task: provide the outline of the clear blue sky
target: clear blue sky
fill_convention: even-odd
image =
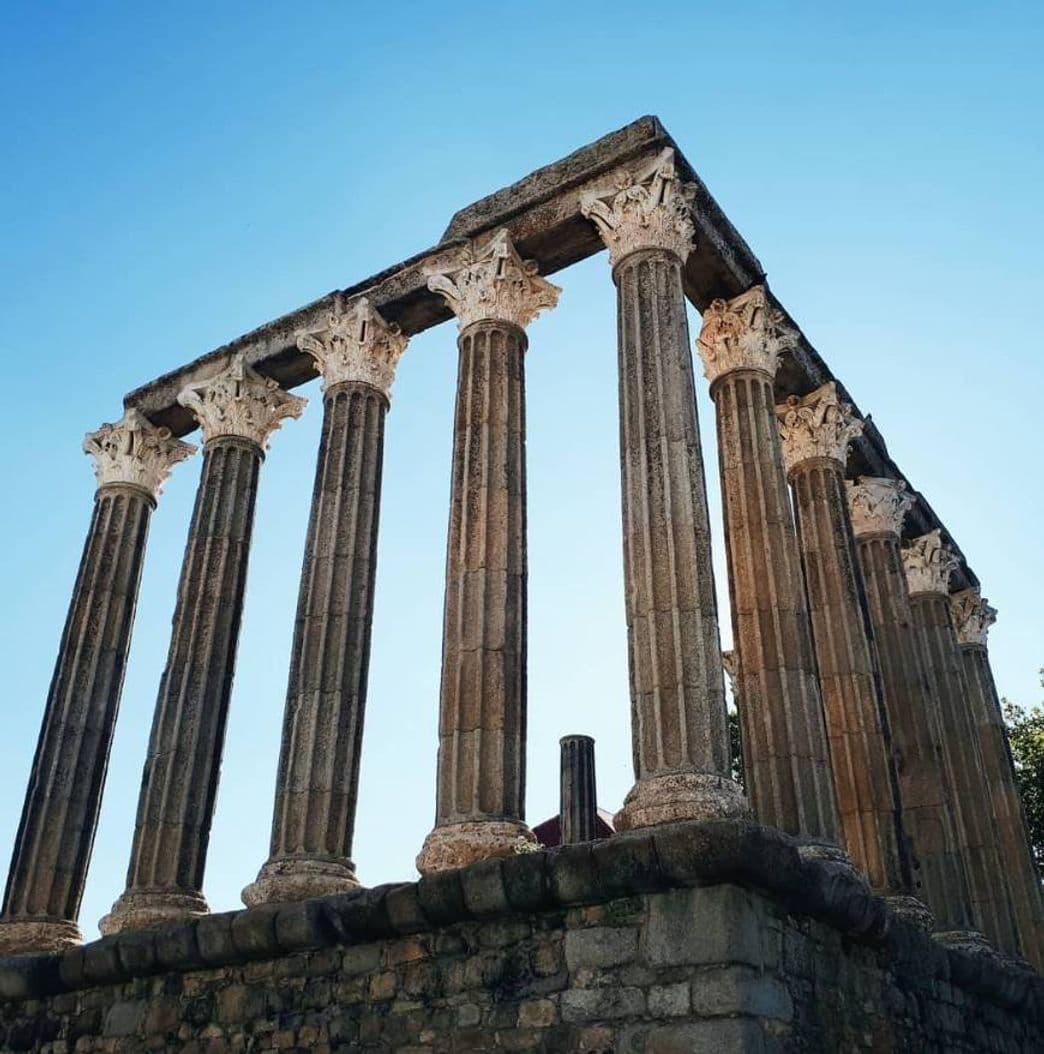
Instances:
[[[329,290],[348,285],[437,241],[454,209],[645,113],[657,113],[767,268],[775,291],[887,438],[893,456],[952,529],[1001,614],[990,643],[1001,692],[1027,703],[1039,699],[1036,670],[1044,661],[1044,569],[1040,555],[1042,340],[1044,10],[1037,4],[786,4],[591,4],[6,4],[0,36],[0,112],[3,130],[0,346],[6,367],[0,565],[4,732],[0,745],[0,856],[8,857],[94,490],[89,461],[78,451],[83,433],[119,416],[125,391]],[[631,783],[618,495],[614,295],[604,255],[559,275],[561,306],[531,326],[528,362],[530,526],[530,706],[528,818],[535,823],[557,810],[557,737],[571,731],[597,736],[601,803],[615,809]],[[374,644],[355,858],[367,884],[412,876],[412,859],[432,821],[443,572],[456,334],[447,324],[414,340],[402,363],[388,427]],[[232,908],[265,857],[290,640],[321,408],[315,383],[308,412],[277,435],[263,473],[249,588],[205,892],[216,909]],[[198,470],[199,459],[177,468],[154,520],[138,618],[82,922],[87,934],[123,888],[140,776]],[[698,399],[710,470],[714,468],[713,411],[701,380]],[[716,477],[710,478],[720,586],[725,586]]]

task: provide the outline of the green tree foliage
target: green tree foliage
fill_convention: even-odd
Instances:
[[[1003,712],[1008,731],[1017,785],[1022,801],[1032,848],[1038,867],[1044,868],[1044,705],[1039,704],[1028,709],[1003,699]],[[1044,669],[1041,669],[1041,679],[1044,686]]]
[[[742,754],[742,745],[739,716],[735,709],[730,709],[727,713],[729,740],[731,760],[731,776],[740,786],[745,788],[745,783]]]

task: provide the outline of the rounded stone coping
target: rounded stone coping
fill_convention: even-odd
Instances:
[[[177,925],[117,934],[55,953],[0,958],[0,1000],[21,1000],[166,973],[219,967],[341,944],[356,944],[426,931],[456,923],[548,911],[690,886],[732,883],[757,889],[792,914],[811,915],[858,942],[877,947],[888,969],[922,979],[927,974],[963,987],[1006,1009],[1020,1009],[1044,1021],[1044,979],[1005,960],[992,951],[946,947],[897,916],[882,898],[872,895],[862,879],[823,862],[801,860],[796,838],[742,819],[667,825],[601,840],[482,861],[460,870],[444,871],[407,882],[286,904],[267,904],[238,911],[206,915]]]

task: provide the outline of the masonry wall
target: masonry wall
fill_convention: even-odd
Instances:
[[[60,956],[5,961],[0,967],[0,1039],[5,1050],[47,1052],[226,1051],[572,1051],[659,1054],[687,1051],[1044,1051],[1040,979],[992,959],[948,950],[902,923],[849,879],[800,862],[785,837],[745,824],[684,825],[654,836],[631,836],[481,865],[448,876],[300,905],[218,915],[157,934],[113,937]]]

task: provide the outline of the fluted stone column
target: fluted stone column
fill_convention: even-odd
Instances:
[[[85,438],[83,450],[94,458],[98,489],[45,708],[44,716],[11,862],[0,922],[0,954],[51,951],[81,940],[77,921],[94,839],[131,636],[150,518],[163,483],[176,463],[190,456],[196,448],[171,437],[169,430],[154,426],[133,408],[117,424],[106,424]]]
[[[902,552],[915,630],[931,693],[932,703],[940,717],[942,753],[950,781],[958,849],[964,862],[974,923],[998,949],[1012,954],[1018,951],[1013,914],[995,836],[991,789],[986,777],[975,715],[964,677],[963,665],[950,608],[948,582],[958,560],[936,530],[913,540]]]
[[[730,301],[714,300],[705,313],[698,345],[716,408],[734,644],[738,659],[737,680],[747,785],[757,819],[805,840],[804,855],[844,861],[822,702],[818,685],[801,563],[777,429],[773,385],[779,354],[793,339],[781,329],[781,316],[771,308],[764,287],[757,286]]]
[[[932,911],[940,931],[968,932],[972,925],[969,895],[962,861],[958,853],[955,824],[951,811],[952,791],[943,758],[940,723],[932,699],[915,633],[900,552],[900,533],[905,515],[914,502],[902,480],[867,477],[846,484],[850,514],[866,592],[899,782],[904,831],[911,842],[920,894]]]
[[[590,841],[598,837],[597,824],[597,800],[595,767],[594,738],[583,735],[571,735],[560,738],[560,844],[571,844]]]
[[[141,789],[126,890],[99,926],[107,934],[164,923],[208,910],[201,890],[233,678],[259,473],[266,441],[284,418],[300,416],[305,400],[282,391],[275,381],[260,376],[238,355],[222,373],[182,390],[177,399],[197,417],[204,436],[204,461],[181,572],[166,668],[161,680]]]
[[[749,808],[740,787],[731,779],[726,712],[703,461],[699,437],[690,346],[681,273],[694,239],[689,202],[692,188],[678,183],[672,150],[667,150],[623,187],[586,195],[580,209],[595,223],[608,248],[617,290],[623,541],[635,784],[614,821],[619,831],[673,821],[745,815]]]
[[[242,891],[245,904],[302,899],[345,891],[358,885],[351,854],[356,808],[370,648],[385,420],[395,369],[407,343],[397,326],[388,326],[365,298],[358,299],[346,313],[335,313],[325,331],[300,337],[299,347],[314,357],[324,384],[324,416],[299,594],[274,807],[270,854],[255,882]]]
[[[845,845],[854,864],[866,874],[874,891],[902,899],[896,902],[924,916],[924,906],[909,899],[913,887],[901,825],[897,779],[891,755],[891,737],[871,645],[869,618],[845,493],[844,474],[849,442],[862,432],[862,423],[853,417],[851,405],[840,401],[832,381],[803,398],[792,396],[776,407],[785,464],[792,489],[834,778]]]
[[[483,858],[512,854],[519,843],[534,841],[524,817],[526,706],[526,558],[524,356],[527,344],[524,328],[542,309],[555,306],[560,290],[540,277],[533,262],[520,259],[504,229],[485,241],[467,246],[453,266],[429,276],[429,287],[443,296],[458,318],[459,358],[448,539],[440,707],[436,821],[417,858],[418,869],[425,874],[462,866]]]
[[[1022,954],[1040,971],[1044,969],[1044,906],[1039,876],[1032,855],[1023,809],[1015,781],[1012,757],[987,650],[988,629],[996,621],[996,610],[983,599],[977,589],[966,589],[949,596],[962,657],[966,684],[977,727],[986,780],[991,790],[996,840],[1011,900]]]

